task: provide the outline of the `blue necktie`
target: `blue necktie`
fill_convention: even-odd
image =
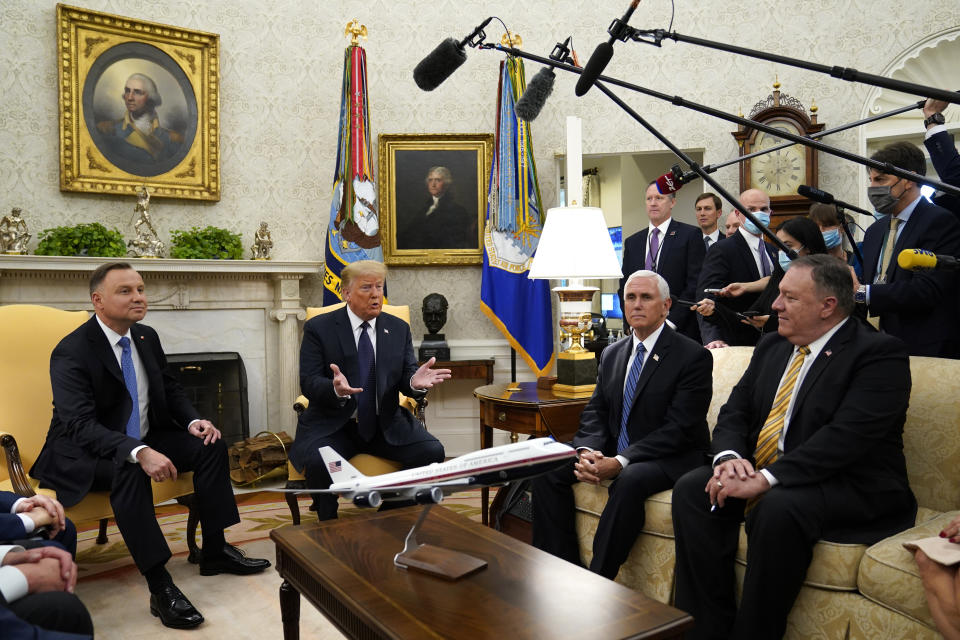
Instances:
[[[119,339],[119,343],[122,349],[121,360],[121,367],[125,385],[131,398],[132,404],[132,409],[126,425],[126,434],[133,438],[140,439],[140,415],[137,382],[132,356],[130,339],[125,336]]]
[[[373,438],[376,430],[376,369],[375,356],[372,342],[368,334],[369,324],[365,321],[360,325],[361,331],[358,342],[359,384],[364,390],[358,395],[358,428],[359,434],[364,440],[369,441]]]
[[[629,437],[627,425],[633,398],[643,363],[645,350],[643,343],[638,343],[634,360],[626,379],[623,396],[620,431],[618,436],[617,449],[618,454],[628,447],[629,443]]]

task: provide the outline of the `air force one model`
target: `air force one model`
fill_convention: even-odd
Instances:
[[[293,493],[334,493],[352,501],[359,507],[378,507],[383,500],[413,500],[420,504],[439,504],[445,495],[465,489],[500,484],[541,474],[560,466],[578,455],[573,448],[549,438],[537,438],[520,442],[474,451],[445,462],[376,476],[366,476],[361,473],[331,447],[320,447],[320,453],[333,481],[328,489],[279,489],[274,491]]]

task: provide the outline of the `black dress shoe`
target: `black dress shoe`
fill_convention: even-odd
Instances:
[[[225,544],[223,548],[223,553],[213,558],[202,558],[200,562],[200,574],[205,576],[226,573],[238,575],[247,575],[261,572],[272,565],[267,559],[246,558],[242,551],[231,545]]]
[[[196,627],[204,621],[203,617],[175,585],[171,584],[162,588],[159,592],[150,594],[150,610],[152,615],[159,617],[165,626],[180,629]]]

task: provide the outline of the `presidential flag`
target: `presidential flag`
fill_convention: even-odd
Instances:
[[[515,104],[525,87],[523,63],[517,58],[509,57],[502,62],[498,92],[498,110],[495,146],[488,191],[481,290],[481,309],[500,331],[538,377],[549,371],[554,362],[551,302],[548,280],[529,280],[527,276],[542,231],[543,219],[541,199],[536,174],[529,124],[516,116]]]
[[[337,158],[325,248],[324,292],[323,305],[331,305],[342,300],[340,273],[346,264],[366,259],[383,261],[375,183],[371,163],[365,51],[361,46],[351,45],[345,50],[339,123]]]

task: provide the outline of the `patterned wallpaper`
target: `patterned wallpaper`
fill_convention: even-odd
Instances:
[[[334,164],[344,26],[354,16],[366,25],[371,133],[463,133],[493,130],[498,53],[470,50],[467,62],[433,93],[423,93],[412,83],[411,68],[446,36],[461,38],[488,15],[498,15],[524,39],[524,49],[543,55],[569,34],[584,63],[612,18],[620,16],[627,2],[584,3],[577,0],[429,0],[388,1],[228,0],[86,0],[84,8],[221,34],[221,153],[222,199],[218,204],[154,199],[150,210],[163,238],[174,228],[214,224],[242,232],[248,247],[261,218],[271,223],[275,259],[321,261]],[[134,199],[59,192],[55,0],[3,0],[0,13],[0,212],[21,205],[32,232],[59,224],[99,221],[132,235]],[[900,0],[843,3],[815,0],[787,5],[776,0],[677,1],[673,28],[679,32],[877,73],[916,41],[957,23],[956,2],[916,0],[907,12]],[[860,118],[869,88],[780,65],[668,41],[662,47],[617,43],[608,74],[733,113],[746,111],[769,92],[775,73],[788,94],[819,105],[820,120],[831,126]],[[575,76],[559,73],[553,95],[533,127],[533,134],[546,206],[555,204],[556,183],[553,156],[564,148],[563,120],[568,114],[583,117],[584,153],[660,151],[663,146],[595,89],[582,99],[574,97]],[[424,295],[437,290],[452,302],[445,333],[452,339],[500,337],[478,309],[480,267],[424,268],[393,268],[390,281],[391,302],[419,307]],[[731,124],[619,89],[620,95],[681,148],[703,150],[705,163],[719,163],[736,155]],[[856,167],[844,161],[821,157],[821,187],[849,200],[860,192]],[[644,0],[631,22],[636,26],[668,27],[671,1]],[[856,131],[830,137],[830,143],[857,151]],[[736,191],[736,168],[730,167],[714,174],[727,188]],[[304,286],[307,304],[321,300],[318,278]],[[499,39],[502,30],[495,21],[486,29],[490,39]],[[415,311],[414,335],[425,331]],[[528,63],[528,78],[539,68]]]

